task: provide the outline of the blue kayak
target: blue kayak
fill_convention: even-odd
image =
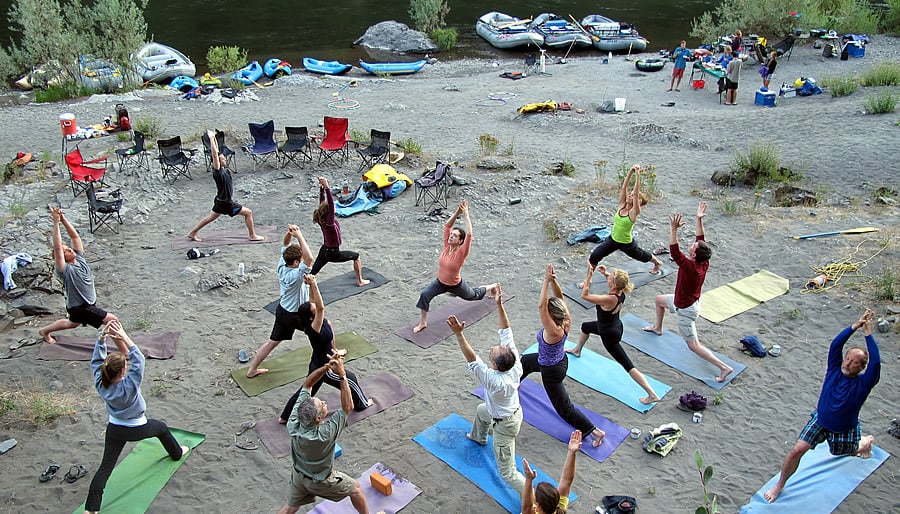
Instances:
[[[277,58],[271,58],[263,65],[263,69],[266,76],[273,77],[284,75],[292,75],[292,68],[290,63]]]
[[[348,64],[344,64],[337,61],[323,61],[311,58],[305,57],[302,60],[304,68],[308,71],[315,73],[330,75],[339,75],[345,73],[351,69],[352,65]]]
[[[361,67],[369,73],[375,75],[388,75],[411,74],[418,72],[425,66],[426,62],[425,60],[410,62],[376,63],[368,63],[361,60],[359,62]]]
[[[232,79],[237,80],[246,85],[250,85],[259,80],[263,74],[263,67],[256,61],[252,61],[246,66],[234,72],[231,76]]]
[[[200,85],[194,78],[184,75],[181,75],[174,77],[169,85],[170,88],[178,90],[184,92],[198,88]]]

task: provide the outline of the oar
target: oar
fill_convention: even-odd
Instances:
[[[586,35],[592,39],[592,41],[598,41],[601,39],[598,37],[588,32],[570,13],[569,15],[571,19],[578,28]]]
[[[844,234],[859,234],[864,233],[875,232],[880,229],[873,227],[862,227],[858,228],[845,230],[805,235],[793,236],[793,239],[798,240],[815,238],[835,235]]]
[[[503,29],[514,26],[519,25],[524,25],[532,21],[532,18],[531,18],[521,20],[512,22],[506,22],[501,24],[493,25],[492,26],[497,29]]]

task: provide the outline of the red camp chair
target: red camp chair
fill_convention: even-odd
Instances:
[[[340,118],[325,116],[324,121],[325,138],[319,144],[320,151],[318,165],[322,164],[329,161],[336,165],[340,164],[335,158],[339,158],[342,162],[348,159],[348,148],[349,134],[348,130],[349,122],[348,118]]]
[[[65,160],[70,176],[70,181],[72,188],[74,197],[76,197],[86,190],[91,183],[98,183],[102,186],[106,185],[103,180],[107,164],[107,158],[103,157],[87,161],[85,161],[78,147],[65,155]],[[90,164],[98,164],[102,162],[103,168],[88,165]]]

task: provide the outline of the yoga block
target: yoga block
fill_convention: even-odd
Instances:
[[[769,91],[763,88],[756,91],[755,98],[755,104],[761,106],[774,107],[775,105],[777,94],[773,91]]]
[[[391,481],[379,473],[374,471],[370,476],[371,485],[385,496],[389,496],[392,492],[392,486]]]

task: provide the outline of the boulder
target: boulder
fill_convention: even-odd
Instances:
[[[815,193],[788,185],[783,185],[774,190],[773,195],[773,205],[784,207],[799,206],[816,206],[818,202]]]
[[[711,181],[715,184],[721,186],[733,186],[735,183],[735,179],[732,173],[728,171],[715,171],[711,177]]]
[[[422,54],[438,52],[439,48],[425,33],[411,29],[405,24],[392,20],[381,22],[368,28],[364,34],[352,43],[369,49],[384,50],[399,54]]]

